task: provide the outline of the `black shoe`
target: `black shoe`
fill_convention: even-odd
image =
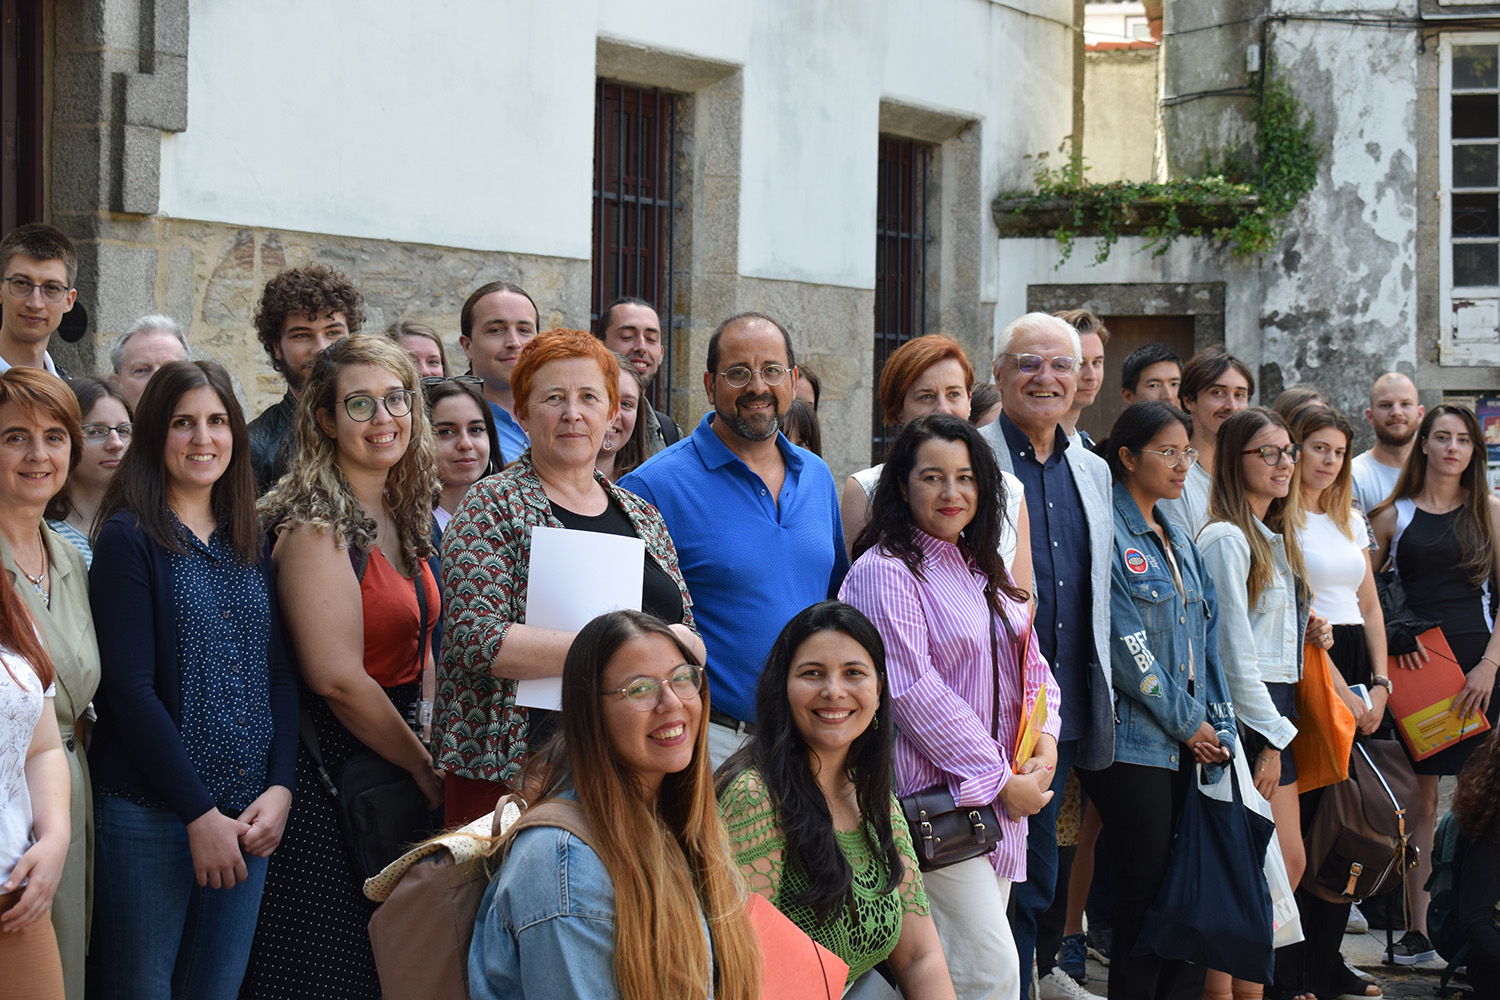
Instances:
[[[1411,929],[1382,956],[1382,961],[1388,964],[1406,966],[1437,960],[1437,954],[1431,943],[1423,933]]]

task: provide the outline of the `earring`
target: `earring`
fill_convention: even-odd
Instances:
[[[872,729],[878,728],[878,713],[872,713],[872,719],[870,727]]]
[[[604,451],[612,451],[612,445],[607,438],[602,442],[602,447]]]

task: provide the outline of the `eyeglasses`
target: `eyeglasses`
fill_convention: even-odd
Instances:
[[[1033,354],[1004,352],[1003,356],[1016,359],[1017,370],[1026,375],[1035,375],[1041,372],[1044,365],[1049,366],[1054,375],[1070,375],[1078,369],[1078,359],[1068,356],[1045,357]]]
[[[1301,444],[1292,444],[1281,448],[1274,446],[1268,445],[1255,449],[1242,450],[1241,455],[1259,455],[1268,466],[1277,466],[1284,456],[1291,464],[1297,464],[1300,458]]]
[[[437,387],[449,382],[453,382],[466,385],[482,386],[485,382],[482,377],[470,374],[458,374],[447,376],[426,376],[421,379],[421,384],[425,390]]]
[[[1169,468],[1175,468],[1182,467],[1190,469],[1198,460],[1199,454],[1196,449],[1189,447],[1180,451],[1174,448],[1167,448],[1162,450],[1136,449],[1138,453],[1149,453],[1159,455]]]
[[[13,276],[4,279],[7,289],[14,298],[24,300],[30,298],[33,289],[40,289],[43,299],[48,302],[55,303],[62,301],[66,294],[71,290],[69,286],[56,282],[35,283],[23,276]]]
[[[738,388],[744,387],[750,383],[756,371],[746,366],[738,365],[718,374],[723,377],[731,387]],[[772,386],[781,384],[787,376],[788,367],[776,364],[769,364],[757,370],[766,385]]]
[[[413,391],[404,388],[393,390],[382,397],[369,394],[351,394],[343,399],[343,406],[349,418],[357,422],[367,422],[375,416],[377,403],[382,403],[390,417],[400,417],[408,415],[411,411],[414,395]]]
[[[665,681],[647,677],[636,677],[623,687],[600,692],[600,696],[621,695],[630,706],[641,712],[653,711],[659,704],[664,690],[668,685],[682,702],[696,701],[699,697],[703,681],[704,669],[698,665],[685,663],[676,668]]]
[[[87,423],[82,425],[83,436],[88,442],[98,443],[107,440],[111,432],[117,434],[120,440],[124,442],[130,441],[133,433],[133,422],[124,422],[113,426],[102,423]]]

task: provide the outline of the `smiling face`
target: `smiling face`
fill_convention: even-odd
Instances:
[[[129,446],[129,439],[121,439],[117,431],[111,430],[102,441],[94,441],[84,438],[81,459],[73,474],[74,496],[80,490],[93,495],[102,495]],[[117,398],[102,394],[83,418],[84,425],[99,424],[115,428],[130,421],[126,407]]]
[[[294,391],[300,391],[319,354],[334,343],[347,337],[350,331],[342,312],[325,312],[320,314],[296,313],[288,315],[283,322],[281,337],[275,348],[276,355],[285,365],[287,382]]]
[[[899,421],[903,425],[928,414],[941,413],[964,419],[969,417],[971,404],[969,387],[962,365],[955,358],[946,358],[931,365],[920,374],[907,390],[903,398]]]
[[[1189,447],[1189,439],[1185,426],[1174,420],[1164,425],[1141,451],[1132,453],[1127,450],[1120,458],[1127,470],[1127,487],[1134,496],[1147,499],[1151,504],[1164,499],[1177,499],[1180,495],[1190,467],[1179,456]],[[1174,451],[1180,458],[1176,466],[1170,465],[1160,452]]]
[[[1422,452],[1427,457],[1429,475],[1459,476],[1466,470],[1473,459],[1475,444],[1464,421],[1456,415],[1444,414],[1433,422],[1429,435],[1422,443]]]
[[[1300,482],[1304,506],[1314,506],[1313,502],[1335,481],[1346,460],[1349,444],[1347,436],[1335,427],[1324,427],[1310,433],[1304,438],[1299,468]]]
[[[460,337],[460,343],[475,375],[484,379],[488,388],[508,387],[522,347],[536,335],[538,318],[530,300],[517,293],[501,290],[483,297],[475,303],[472,313],[472,332],[470,337]]]
[[[825,766],[842,767],[851,744],[869,729],[879,704],[881,683],[870,655],[860,643],[842,632],[822,631],[813,634],[803,641],[794,652],[787,681],[787,695],[793,722],[809,749]]]
[[[490,457],[490,444],[486,424],[478,402],[465,391],[442,397],[433,408],[431,419],[437,458],[439,479],[445,490],[469,487],[483,475]]]
[[[721,373],[737,367],[748,367],[753,373],[748,385],[736,388],[730,385],[724,376],[714,372],[705,372],[705,385],[709,401],[716,410],[715,428],[751,442],[766,441],[776,436],[782,417],[795,395],[797,380],[796,372],[789,369],[780,384],[767,386],[760,373],[765,366],[773,364],[786,368],[789,363],[785,339],[773,324],[757,318],[748,318],[735,323],[720,336],[718,366]]]
[[[618,377],[618,368],[613,365],[607,377],[592,357],[574,357],[543,363],[531,378],[529,393],[520,422],[530,438],[533,462],[544,471],[593,467],[611,418],[610,405],[604,378]]]
[[[1234,366],[1225,369],[1212,383],[1200,392],[1195,400],[1183,400],[1183,406],[1194,419],[1194,439],[1200,442],[1216,442],[1220,425],[1233,414],[1244,409],[1249,405],[1250,389],[1248,381]]]
[[[62,316],[72,309],[77,294],[76,289],[70,288],[58,303],[45,301],[41,286],[52,284],[68,287],[67,267],[62,260],[38,261],[23,253],[15,253],[5,264],[2,277],[6,279],[14,277],[26,278],[36,286],[24,300],[13,295],[7,282],[0,290],[0,344],[8,340],[23,344],[45,344],[61,322]]]
[[[1275,465],[1267,465],[1260,454],[1241,454],[1245,494],[1253,504],[1258,500],[1267,501],[1287,496],[1295,466],[1291,459],[1284,455],[1278,455]],[[1257,449],[1268,445],[1280,449],[1288,448],[1291,442],[1287,429],[1269,424],[1249,440],[1244,450]]]
[[[648,307],[625,303],[610,310],[610,327],[604,331],[603,341],[606,347],[626,358],[648,384],[656,374],[662,362],[664,351],[659,317],[655,310]]]
[[[623,696],[614,693],[602,695],[602,715],[611,748],[619,765],[637,779],[649,798],[655,798],[665,775],[685,770],[691,762],[702,718],[703,704],[701,696],[682,699],[666,680],[684,663],[683,655],[675,643],[661,634],[638,635],[624,643],[614,654],[600,676],[599,690],[613,692],[628,685],[639,676],[663,682],[660,701],[648,711],[640,711]]]
[[[914,464],[902,491],[910,509],[914,525],[933,537],[956,544],[962,532],[972,520],[977,511],[978,493],[967,444],[962,441],[950,441],[934,438],[922,442],[916,450]]]
[[[605,441],[610,451],[618,451],[630,438],[636,424],[641,403],[639,383],[635,377],[622,371],[619,380],[619,408],[608,426]]]
[[[1064,331],[1045,325],[1033,330],[1021,330],[1012,339],[1007,354],[997,359],[994,366],[995,383],[1001,394],[1002,412],[1019,428],[1034,437],[1049,433],[1070,409],[1077,387],[1076,374],[1058,374],[1049,362],[1042,364],[1038,373],[1027,375],[1019,370],[1017,355],[1032,354],[1047,358],[1073,356],[1072,340]]]
[[[415,365],[419,377],[441,377],[445,375],[442,359],[437,343],[425,336],[408,334],[402,337],[403,346]]]
[[[68,430],[61,420],[43,410],[27,410],[12,402],[0,404],[0,502],[10,507],[40,509],[66,485],[72,445]]]
[[[152,375],[164,364],[185,359],[185,352],[181,341],[169,331],[152,329],[134,335],[126,342],[119,372],[116,376],[116,382],[132,408],[138,407],[141,396]]]
[[[169,417],[163,460],[168,499],[175,505],[207,494],[228,468],[233,454],[233,442],[227,409],[215,390],[208,386],[200,386],[182,394]]]
[[[392,417],[383,400],[391,392],[405,388],[400,377],[384,368],[373,364],[356,364],[345,367],[338,373],[333,407],[317,411],[316,417],[324,432],[335,440],[339,463],[342,467],[384,472],[393,467],[403,456],[410,442],[412,423],[411,412],[399,417]],[[377,399],[371,420],[360,422],[349,417],[344,400],[355,394],[371,395]]]
[[[1082,352],[1081,363],[1076,377],[1077,387],[1072,407],[1073,411],[1080,411],[1093,404],[1103,382],[1105,349],[1102,338],[1096,333],[1082,333],[1080,337]]]

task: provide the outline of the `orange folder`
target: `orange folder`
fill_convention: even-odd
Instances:
[[[1418,670],[1401,670],[1396,656],[1390,657],[1388,670],[1395,688],[1390,694],[1388,707],[1403,739],[1415,760],[1422,760],[1460,741],[1486,732],[1491,727],[1483,714],[1460,716],[1451,711],[1454,700],[1465,684],[1465,676],[1440,628],[1433,628],[1417,637],[1430,656],[1428,661]]]
[[[762,1000],[837,1000],[843,994],[848,972],[848,965],[834,954],[812,940],[804,931],[761,896],[751,893],[748,902],[750,919],[759,936],[763,963]]]

